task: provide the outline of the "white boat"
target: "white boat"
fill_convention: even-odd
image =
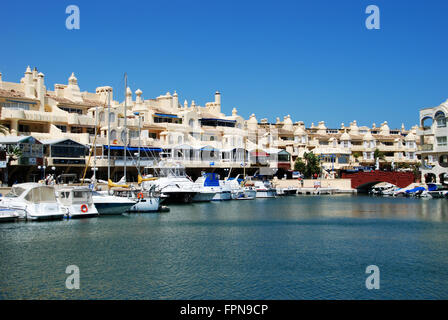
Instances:
[[[276,189],[272,187],[272,185],[268,180],[262,181],[256,180],[255,179],[254,184],[256,191],[256,198],[272,198],[276,196]]]
[[[196,187],[203,193],[207,193],[210,194],[206,197],[214,201],[226,200],[230,200],[231,196],[230,187],[223,187],[224,183],[219,180],[219,175],[215,173],[203,173],[195,182]],[[194,201],[203,195],[197,194],[193,200]]]
[[[23,183],[14,185],[9,193],[0,199],[0,208],[16,210],[20,216],[25,217],[29,220],[46,220],[61,219],[64,217],[64,213],[59,204],[56,195],[54,187],[45,185],[38,183]]]
[[[87,187],[64,187],[57,190],[57,197],[62,209],[67,217],[74,218],[82,218],[93,217],[98,216],[98,212],[93,202],[92,197],[92,190]]]
[[[150,190],[154,185],[156,190],[167,196],[165,202],[170,203],[192,203],[194,196],[199,192],[194,182],[190,178],[186,176],[185,167],[179,164],[167,164],[161,163],[156,167],[147,168],[154,170],[154,175],[158,177],[156,180],[142,182],[142,186],[143,190]]]
[[[92,199],[95,206],[100,216],[107,215],[121,215],[135,205],[135,201],[133,201],[125,197],[119,197],[107,194],[108,191],[104,192],[92,191]]]
[[[161,201],[160,195],[156,194],[154,190],[150,191],[135,189],[134,190],[126,188],[118,188],[113,190],[113,195],[115,196],[122,197],[130,199],[136,203],[128,209],[128,212],[136,213],[155,212],[159,211],[161,205]]]
[[[239,175],[235,178],[233,178],[225,180],[225,183],[229,185],[231,190],[231,195],[232,199],[239,200],[250,200],[255,199],[256,195],[256,191],[253,187],[253,184],[250,185],[252,186],[246,185],[247,181],[244,181],[241,183],[238,182]]]
[[[0,223],[3,222],[11,222],[15,221],[19,219],[19,214],[16,210],[12,209],[2,208],[0,210]]]
[[[232,198],[232,193],[230,185],[226,184],[224,180],[219,180],[219,185],[220,189],[218,193],[214,196],[212,200],[215,201],[222,201],[231,200]]]
[[[282,190],[285,196],[287,196],[296,195],[297,193],[297,188],[295,188],[290,186],[286,188],[283,188]]]

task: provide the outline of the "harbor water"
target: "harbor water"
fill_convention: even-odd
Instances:
[[[172,205],[169,213],[127,215],[63,221],[5,223],[0,225],[0,299],[448,299],[448,201],[444,199],[387,198],[345,195],[327,196],[297,196],[265,199]],[[377,265],[380,271],[380,290],[367,290],[366,285],[366,268],[370,265]],[[80,271],[80,289],[68,290],[65,284],[68,276],[65,272],[68,265],[77,265]]]

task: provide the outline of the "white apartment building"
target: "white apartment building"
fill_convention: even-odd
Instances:
[[[421,156],[422,168],[421,166],[422,177],[422,181],[442,183],[440,182],[448,181],[448,144],[447,140],[448,134],[447,122],[448,106],[448,100],[436,107],[427,108],[420,110],[420,126],[417,132],[420,143],[419,153]]]

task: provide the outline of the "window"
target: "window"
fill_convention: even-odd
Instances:
[[[114,122],[115,120],[115,114],[111,112],[109,115],[109,120],[110,122]]]
[[[82,133],[82,128],[80,127],[71,127],[71,133]]]
[[[1,104],[3,108],[7,109],[20,110],[29,110],[30,108],[30,104],[26,103],[18,102],[5,102]]]
[[[19,132],[30,132],[30,129],[28,125],[25,125],[19,124],[18,128],[19,130]]]
[[[433,119],[430,117],[425,117],[421,120],[421,124],[424,130],[430,129],[433,123]]]
[[[55,125],[58,129],[65,133],[66,131],[67,133],[67,126],[63,125]]]
[[[65,107],[60,106],[59,109],[60,109],[67,112],[72,113],[74,113],[82,115],[83,113],[82,109],[75,108]]]
[[[195,120],[191,119],[189,121],[189,125],[192,129],[194,126],[194,121]]]
[[[112,130],[110,133],[110,136],[111,140],[115,140],[117,138],[117,134],[116,130]]]
[[[437,137],[437,145],[440,146],[447,146],[447,138],[446,136],[444,137]]]
[[[446,119],[445,115],[442,111],[438,111],[435,115],[435,119],[437,124],[437,128],[442,128],[446,127]]]

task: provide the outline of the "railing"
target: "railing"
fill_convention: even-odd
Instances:
[[[420,146],[419,147],[419,151],[432,151],[433,149],[433,144],[424,144]]]

